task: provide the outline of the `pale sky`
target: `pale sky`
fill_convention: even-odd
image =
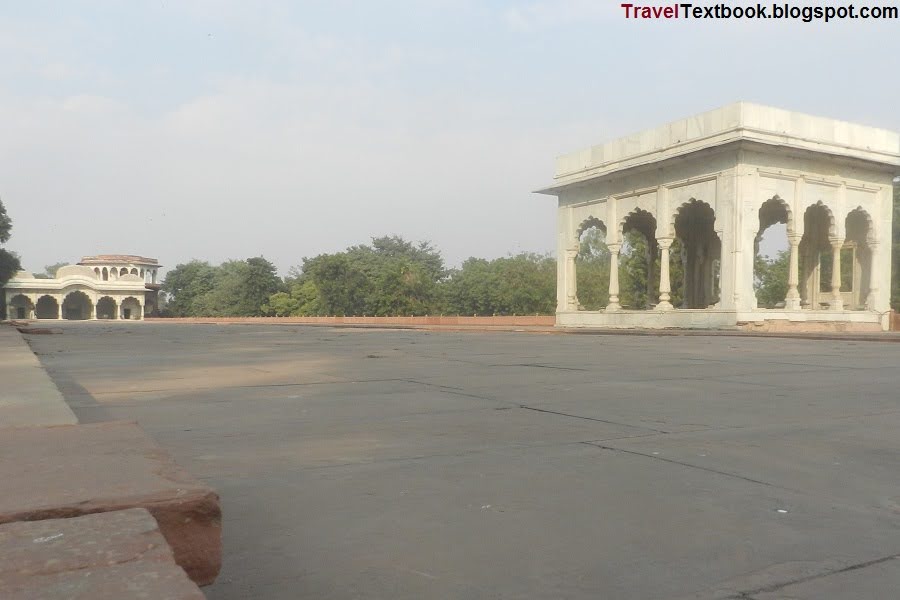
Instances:
[[[265,255],[284,273],[305,256],[337,251],[387,233],[435,243],[451,266],[473,255],[491,258],[521,251],[554,251],[555,199],[530,192],[551,182],[554,156],[741,99],[900,131],[900,38],[897,21],[791,22],[626,22],[618,2],[579,0],[470,1],[466,0],[286,1],[179,0],[4,2],[0,11],[0,196],[15,224],[8,247],[20,254],[27,270],[96,253],[130,253],[157,257],[167,267],[196,258],[212,261]]]

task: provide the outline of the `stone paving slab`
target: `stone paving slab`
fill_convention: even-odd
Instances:
[[[86,425],[33,428],[13,428],[0,430],[0,477],[5,491],[0,496],[0,524],[13,522],[63,518],[143,506],[155,517],[163,534],[173,550],[176,561],[199,586],[209,584],[215,579],[221,564],[221,514],[218,496],[210,487],[196,480],[180,467],[134,423],[111,422]]]
[[[77,419],[50,378],[46,374],[37,358],[17,330],[9,326],[0,326],[0,380],[3,384],[0,388],[0,427],[8,427],[75,424]]]
[[[172,552],[153,517],[144,509],[130,509],[121,511],[107,512],[66,519],[50,519],[41,521],[8,523],[0,526],[0,587],[6,600],[100,599],[104,598],[131,599],[144,598],[182,600],[203,600],[203,594],[175,562]]]
[[[128,600],[204,600],[204,595],[177,565],[172,564],[163,569],[148,570],[146,563],[133,563],[83,571],[71,571],[33,580],[30,585],[14,587],[4,596],[4,600]]]

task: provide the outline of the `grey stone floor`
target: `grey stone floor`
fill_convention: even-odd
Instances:
[[[194,474],[219,489],[224,507],[225,559],[219,581],[204,591],[211,600],[262,598],[293,599],[680,598],[791,599],[896,598],[900,587],[900,344],[717,337],[650,337],[401,331],[283,326],[54,323],[60,334],[27,337],[81,421],[134,418]]]

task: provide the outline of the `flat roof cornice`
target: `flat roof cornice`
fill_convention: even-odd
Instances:
[[[743,102],[738,102],[718,109],[559,157],[556,166],[555,183],[536,192],[554,195],[561,189],[620,171],[687,155],[701,150],[719,147],[730,143],[744,141],[785,148],[789,148],[872,162],[896,168],[900,173],[900,135],[892,131]]]

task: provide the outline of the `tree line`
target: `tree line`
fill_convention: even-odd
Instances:
[[[178,265],[166,275],[162,288],[166,298],[162,314],[169,316],[411,316],[446,314],[476,315],[551,314],[555,308],[556,261],[550,256],[528,253],[491,260],[470,257],[458,268],[448,268],[440,252],[428,242],[413,243],[398,236],[385,236],[372,239],[372,243],[352,246],[343,251],[306,258],[283,279],[279,278],[274,265],[263,257],[227,262],[217,266],[197,260]]]

